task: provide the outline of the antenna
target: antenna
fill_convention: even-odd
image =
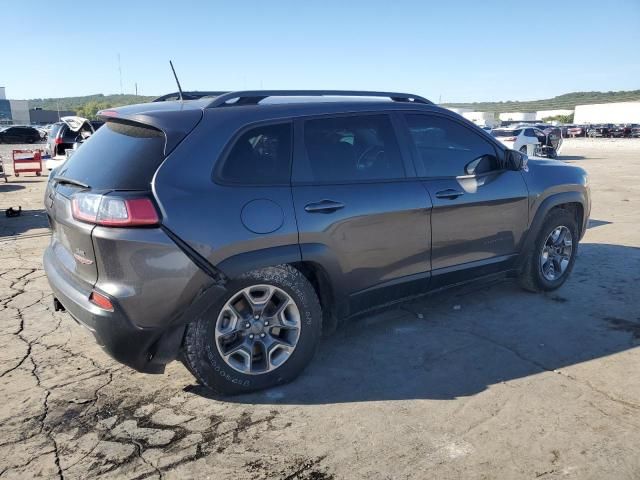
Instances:
[[[183,95],[182,91],[181,86],[174,68],[172,61],[170,60],[169,62],[174,76],[177,84],[180,97],[180,100],[183,101]]]

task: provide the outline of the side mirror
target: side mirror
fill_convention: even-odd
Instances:
[[[493,155],[483,155],[468,163],[465,167],[465,173],[468,175],[477,175],[490,172],[498,169],[498,162],[497,158]]]
[[[506,155],[508,164],[511,169],[518,171],[523,170],[527,171],[528,157],[527,155],[516,150],[508,149]]]

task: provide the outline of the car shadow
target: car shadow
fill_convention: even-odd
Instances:
[[[610,224],[614,222],[592,219],[589,219],[587,229],[590,229],[605,225],[609,225]]]
[[[580,155],[558,155],[558,160],[566,161],[570,161],[583,160],[588,158]],[[594,159],[593,157],[589,157],[589,159]]]
[[[23,234],[48,227],[48,219],[45,209],[22,210],[19,216],[13,217],[7,217],[5,211],[11,205],[7,205],[0,213],[0,238],[10,236],[14,236]],[[17,209],[18,205],[13,205],[12,208]],[[0,192],[3,190],[0,187]]]
[[[16,184],[37,183],[42,183],[42,180],[37,178],[38,177],[29,179],[22,177],[24,176],[18,177],[14,176],[9,178],[9,184]]]
[[[639,304],[635,288],[640,278],[640,248],[588,243],[582,245],[571,277],[561,289],[547,294],[534,294],[523,291],[511,280],[477,283],[402,304],[382,313],[351,320],[323,343],[310,366],[292,383],[252,394],[222,398],[228,402],[255,404],[319,404],[415,399],[447,399],[475,395],[493,385],[561,369],[628,350],[639,344],[640,332]],[[186,390],[208,398],[218,398],[202,387],[191,385]]]
[[[0,193],[5,193],[15,191],[26,188],[26,187],[16,182],[8,182],[10,183],[5,182],[1,177],[0,180]]]

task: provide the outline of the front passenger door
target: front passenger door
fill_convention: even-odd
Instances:
[[[508,267],[515,257],[521,238],[528,225],[528,190],[520,172],[505,169],[501,164],[496,146],[473,128],[447,116],[436,114],[407,114],[405,117],[413,147],[416,170],[430,193],[433,204],[431,223],[432,229],[432,286],[458,282],[476,274],[490,273]]]

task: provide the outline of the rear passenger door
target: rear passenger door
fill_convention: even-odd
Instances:
[[[430,268],[430,199],[424,186],[407,172],[412,169],[408,152],[401,148],[390,116],[382,114],[360,114],[299,120],[296,125],[292,190],[303,260],[317,262],[324,267],[331,278],[338,303],[344,299],[352,311],[364,310],[374,304],[384,303],[426,290]]]
[[[514,259],[520,241],[528,223],[528,191],[520,172],[505,169],[495,145],[480,132],[447,116],[435,114],[405,114],[405,119],[413,146],[416,169],[430,193],[433,204],[431,223],[432,231],[432,286],[437,286],[465,280],[471,275],[489,273],[507,268]]]

